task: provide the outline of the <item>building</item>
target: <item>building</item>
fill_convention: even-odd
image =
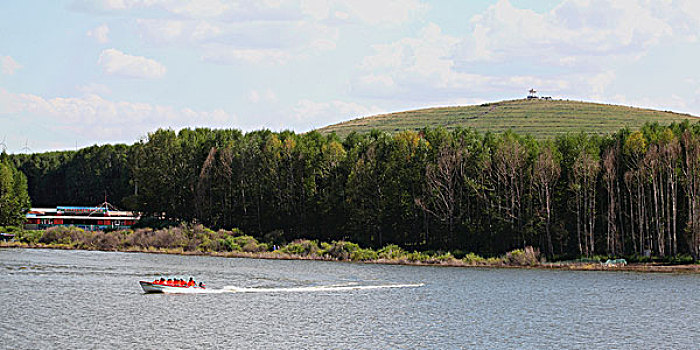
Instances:
[[[109,204],[105,203],[96,207],[64,206],[59,206],[55,208],[32,208],[26,215],[25,229],[32,230],[44,229],[57,226],[73,226],[92,231],[98,230],[115,229],[128,229],[140,219],[140,216],[134,212],[118,210]]]

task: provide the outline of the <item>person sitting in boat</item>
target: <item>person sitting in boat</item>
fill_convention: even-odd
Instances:
[[[173,280],[169,278],[166,282],[166,286],[167,285],[169,286],[173,284]]]
[[[205,286],[203,282],[199,282],[199,287],[201,288],[205,288]]]
[[[196,286],[196,282],[194,281],[192,277],[191,276],[187,284],[187,287],[192,287]]]

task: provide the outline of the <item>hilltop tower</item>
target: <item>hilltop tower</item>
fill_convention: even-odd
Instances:
[[[531,88],[527,97],[527,99],[538,99],[537,92],[534,88]]]

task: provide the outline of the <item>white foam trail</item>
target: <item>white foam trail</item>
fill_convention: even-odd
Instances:
[[[239,293],[273,293],[306,292],[317,292],[340,291],[365,290],[395,288],[415,288],[423,286],[423,284],[394,284],[392,285],[369,285],[361,286],[363,285],[345,286],[322,286],[300,287],[261,288],[250,288],[231,286],[227,286],[222,289],[225,291]]]
[[[209,294],[232,293],[287,293],[304,292],[308,293],[319,292],[337,292],[359,290],[388,289],[391,288],[416,288],[424,286],[423,282],[418,284],[400,284],[378,285],[339,285],[321,286],[299,287],[288,287],[258,288],[231,286],[226,286],[220,289],[190,290],[183,289],[182,293],[191,294]]]

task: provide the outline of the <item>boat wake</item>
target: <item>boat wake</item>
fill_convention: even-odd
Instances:
[[[338,285],[320,286],[298,287],[249,287],[227,286],[220,289],[186,289],[176,292],[171,292],[168,294],[211,294],[234,293],[305,293],[328,292],[340,292],[362,290],[370,290],[400,288],[416,288],[424,286],[423,282],[418,284],[397,284],[375,285]]]

